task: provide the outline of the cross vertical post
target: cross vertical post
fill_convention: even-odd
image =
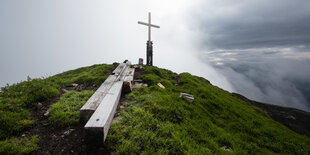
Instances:
[[[138,24],[140,24],[148,26],[148,35],[147,48],[146,59],[147,65],[148,65],[152,66],[153,64],[153,46],[152,46],[153,44],[151,40],[151,27],[160,28],[160,26],[155,25],[151,24],[151,14],[149,11],[148,18],[148,23],[146,23],[138,21]]]

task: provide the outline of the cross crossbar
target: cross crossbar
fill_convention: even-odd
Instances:
[[[138,21],[138,24],[140,24],[153,27],[158,28],[160,28],[160,26],[155,25],[142,22]]]
[[[151,27],[160,28],[160,26],[155,25],[151,24],[151,14],[149,11],[148,18],[148,23],[138,21],[138,24],[140,24],[148,26],[148,41],[151,42]]]

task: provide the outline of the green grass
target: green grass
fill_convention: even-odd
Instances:
[[[269,118],[264,112],[257,108],[232,96],[230,93],[212,85],[204,78],[193,76],[188,73],[183,73],[179,75],[173,73],[169,71],[153,67],[147,67],[143,76],[138,77],[148,82],[150,87],[139,88],[135,90],[126,97],[131,101],[126,104],[127,108],[121,111],[122,118],[118,123],[112,124],[106,142],[108,148],[120,154],[125,154],[129,153],[138,154],[152,154],[156,153],[163,154],[310,154],[310,138],[296,133]],[[195,100],[192,104],[178,97],[180,92],[189,93],[195,95]],[[155,85],[160,81],[167,89],[162,89]],[[220,148],[224,146],[231,148],[230,153]]]
[[[47,79],[55,83],[56,83],[61,86],[69,86],[73,83],[80,84],[95,85],[99,85],[105,81],[105,80],[109,75],[112,71],[113,67],[114,68],[119,64],[115,63],[111,65],[106,64],[102,64],[94,65],[88,67],[84,67],[73,70],[67,71],[60,74],[58,74]]]
[[[33,136],[29,138],[12,138],[2,141],[0,141],[0,154],[16,155],[29,154],[33,152],[38,149],[38,145],[37,144],[39,140],[37,137],[38,136]]]
[[[30,109],[37,105],[39,102],[43,103],[59,95],[59,89],[62,87],[71,85],[74,83],[89,85],[98,85],[105,80],[108,75],[112,72],[112,70],[117,64],[110,65],[104,64],[99,65],[95,65],[65,72],[51,77],[45,78],[31,79],[29,76],[27,80],[16,84],[6,86],[1,88],[0,95],[0,144],[7,144],[9,141],[12,147],[20,140],[23,141],[23,138],[16,138],[10,141],[6,140],[11,138],[16,136],[32,127],[32,126],[35,121],[31,119],[30,114]],[[16,149],[20,151],[22,149]],[[18,153],[15,154],[24,153],[22,152]]]
[[[279,123],[274,121],[261,110],[249,104],[234,97],[230,93],[210,84],[209,80],[185,73],[179,75],[168,70],[146,66],[143,76],[137,77],[148,83],[149,87],[138,88],[126,96],[130,102],[125,103],[126,108],[121,110],[122,119],[111,126],[105,145],[108,149],[115,150],[119,154],[310,154],[310,138],[297,134]],[[98,85],[103,82],[117,64],[109,65],[95,65],[65,72],[45,79],[29,79],[23,82],[1,88],[0,97],[0,154],[28,154],[38,149],[38,138],[35,136],[31,138],[21,138],[16,136],[32,127],[33,121],[30,116],[30,109],[39,102],[43,103],[59,95],[59,88],[75,83],[89,85]],[[55,126],[66,128],[74,126],[78,121],[79,109],[93,93],[93,91],[70,91],[63,95],[59,101],[51,106],[49,121]],[[195,101],[191,103],[179,98],[180,91],[194,95]],[[227,152],[220,148],[224,146],[230,147],[231,151]],[[158,82],[162,83],[167,89],[157,87]]]
[[[75,125],[79,122],[79,115],[80,109],[94,92],[94,91],[85,90],[80,92],[74,91],[70,91],[66,93],[61,97],[59,101],[51,106],[49,110],[50,114],[49,120],[54,126],[63,127],[69,127]]]

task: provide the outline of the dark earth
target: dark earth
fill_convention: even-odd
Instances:
[[[89,145],[87,145],[84,139],[83,126],[79,124],[71,128],[64,129],[62,128],[56,128],[49,124],[48,118],[47,111],[52,104],[57,102],[63,94],[67,91],[74,90],[78,91],[87,90],[97,90],[99,86],[91,85],[79,85],[77,86],[67,87],[60,89],[61,94],[57,97],[54,98],[46,102],[41,103],[35,108],[31,109],[31,115],[32,119],[36,120],[35,124],[33,125],[31,129],[21,134],[20,136],[25,137],[29,137],[33,135],[38,135],[39,140],[39,148],[34,154],[85,154],[89,155],[100,154],[115,154],[114,150],[107,150],[104,146],[100,147],[96,147]],[[310,137],[310,113],[299,110],[292,108],[282,107],[258,102],[248,99],[240,94],[232,93],[232,95],[242,100],[252,104],[266,112],[271,118],[283,124],[294,131],[298,133],[306,135]],[[119,106],[118,107],[114,119],[117,120],[121,118],[119,111],[120,107],[124,108],[123,104],[126,100],[123,94],[122,94]],[[143,69],[136,68],[134,78],[135,79],[140,76],[144,73]]]

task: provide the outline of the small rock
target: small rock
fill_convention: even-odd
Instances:
[[[164,87],[161,83],[156,84],[161,88],[165,89],[165,85]]]
[[[184,93],[180,93],[180,96],[178,97],[183,98],[186,100],[191,103],[194,101],[194,96],[190,94]]]
[[[285,118],[296,120],[296,118],[294,116],[290,115]]]
[[[41,109],[42,105],[43,107],[42,103],[39,102],[37,105],[37,108],[40,109]]]
[[[75,130],[76,129],[70,129],[66,131],[62,134],[65,136],[71,135],[70,134],[71,132]]]
[[[50,125],[48,124],[50,123],[44,123],[41,125],[46,126]]]
[[[224,150],[225,151],[229,151],[227,152],[231,151],[231,148],[227,146],[223,146],[220,148]]]
[[[69,91],[63,88],[62,90],[65,94],[66,93]]]
[[[139,58],[139,60],[138,64],[142,66],[143,64],[143,59],[141,58]]]
[[[124,109],[125,107],[126,106],[120,105],[120,109]]]
[[[148,85],[143,83],[135,82],[133,86],[132,85],[133,90],[134,88],[147,87]]]
[[[118,116],[113,118],[112,123],[115,123],[119,121],[122,117],[123,116]]]
[[[138,83],[142,83],[144,82],[140,79],[134,80],[135,84],[137,81]]]
[[[46,117],[49,115],[49,111],[48,110],[44,113],[44,117],[45,115]]]
[[[27,134],[22,134],[21,137],[25,137],[26,135]]]
[[[79,85],[75,83],[72,84],[73,87],[77,87]]]

